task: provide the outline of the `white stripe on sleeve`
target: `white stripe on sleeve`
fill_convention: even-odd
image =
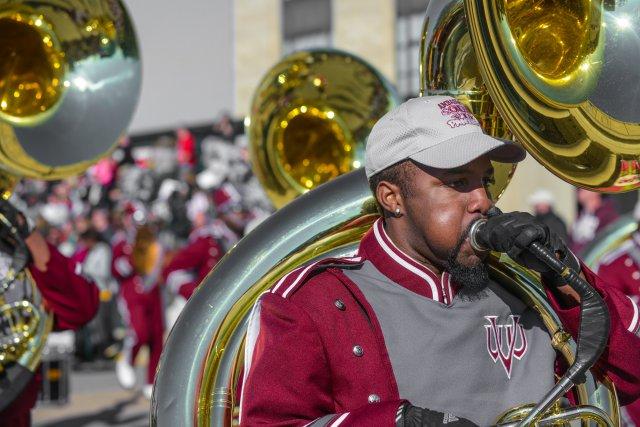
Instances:
[[[638,332],[639,315],[639,311],[640,311],[637,303],[631,297],[627,296],[629,299],[633,307],[633,316],[630,324],[628,328],[628,331],[634,334]]]
[[[350,413],[348,412],[343,414],[328,427],[336,427],[342,424],[343,421],[347,418]]]

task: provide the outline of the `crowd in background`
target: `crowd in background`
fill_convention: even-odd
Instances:
[[[33,221],[44,237],[65,255],[74,259],[82,266],[82,274],[90,277],[100,287],[101,309],[95,319],[75,334],[75,360],[83,366],[95,367],[97,363],[109,367],[126,346],[128,317],[132,314],[120,301],[127,280],[118,274],[117,251],[119,242],[140,243],[142,228],[152,235],[161,249],[161,267],[167,267],[174,256],[202,235],[201,229],[213,230],[213,237],[220,252],[218,259],[248,231],[272,212],[272,207],[251,170],[242,123],[224,115],[215,124],[193,130],[184,128],[145,138],[123,138],[116,149],[80,176],[53,182],[22,180],[14,190],[14,201]],[[188,297],[193,289],[184,292],[166,285],[167,277],[159,274],[154,278],[165,314],[154,322],[173,323],[184,303],[183,297]]]
[[[161,257],[156,273],[152,264],[141,278],[152,277],[163,313],[158,317],[142,315],[142,323],[156,322],[160,336],[168,330],[203,275],[196,273],[188,287],[173,286],[171,281],[180,275],[169,277],[161,272],[177,256],[186,248],[207,233],[206,251],[217,254],[203,268],[204,273],[245,234],[271,213],[273,209],[251,169],[242,122],[225,115],[213,125],[191,129],[183,128],[145,138],[123,138],[116,149],[80,176],[56,182],[21,180],[15,192],[17,201],[49,242],[55,245],[64,254],[77,260],[82,266],[82,272],[96,282],[100,289],[102,306],[97,317],[77,333],[74,346],[76,362],[89,364],[102,363],[109,367],[127,348],[127,325],[131,313],[121,301],[126,280],[119,272],[117,262],[118,252],[126,251],[126,247],[118,248],[122,242],[141,244],[141,234],[147,233],[160,250]],[[553,210],[554,201],[551,192],[540,188],[529,199],[531,212],[569,242],[575,253],[581,252],[599,232],[628,210],[613,198],[582,190],[577,191],[578,217],[568,226]],[[134,348],[132,363],[139,344]]]

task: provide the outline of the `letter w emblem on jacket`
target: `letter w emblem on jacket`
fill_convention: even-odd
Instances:
[[[498,316],[484,316],[489,323],[484,325],[486,333],[487,343],[487,349],[495,364],[499,360],[504,368],[508,378],[511,378],[512,367],[514,358],[520,360],[527,353],[527,341],[525,332],[523,327],[519,322],[521,316],[513,315],[509,315],[511,324],[497,324]]]

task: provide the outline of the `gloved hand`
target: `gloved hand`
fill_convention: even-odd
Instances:
[[[464,418],[456,416],[452,414],[439,412],[414,406],[409,403],[404,403],[399,409],[396,423],[396,427],[440,427],[444,426],[449,427],[478,427],[474,423]]]
[[[31,233],[31,227],[24,214],[10,203],[10,202],[0,197],[0,214],[4,216],[17,230],[18,236],[24,239],[28,237]]]
[[[564,284],[562,278],[527,250],[530,244],[534,242],[539,242],[555,253],[558,259],[576,271],[580,271],[580,265],[576,257],[570,252],[561,238],[544,224],[537,220],[530,213],[516,212],[510,212],[489,217],[483,227],[481,233],[484,241],[491,250],[507,253],[514,261],[525,267],[541,273],[543,279],[548,285],[555,286]]]

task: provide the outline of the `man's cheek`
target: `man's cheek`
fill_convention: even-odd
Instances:
[[[460,216],[453,213],[442,210],[435,217],[432,223],[433,230],[437,230],[438,234],[442,235],[443,242],[451,245],[455,245],[462,235],[461,218]]]

